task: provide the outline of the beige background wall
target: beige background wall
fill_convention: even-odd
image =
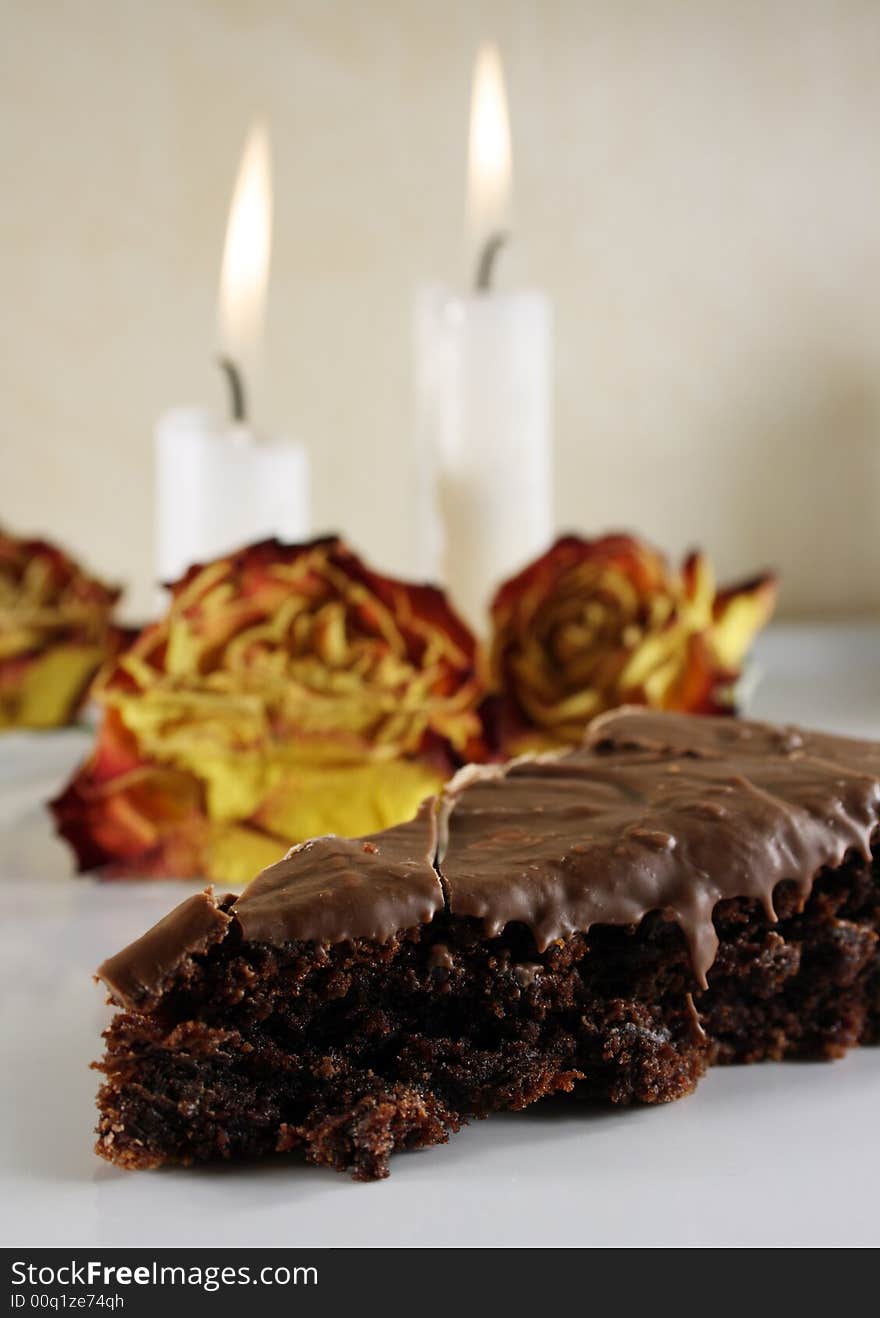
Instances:
[[[426,276],[460,276],[467,107],[473,53],[484,35],[496,36],[505,61],[513,131],[518,243],[504,267],[504,282],[544,284],[556,302],[558,511],[560,527],[633,526],[675,553],[694,540],[707,544],[725,575],[773,562],[784,570],[787,612],[870,610],[880,600],[880,4],[866,0],[341,0],[3,0],[0,52],[0,284],[2,288],[0,521],[61,537],[103,572],[131,583],[130,613],[151,603],[151,432],[156,413],[173,402],[221,401],[211,362],[217,275],[229,196],[246,127],[257,110],[269,115],[274,139],[277,209],[264,418],[308,439],[315,469],[315,527],[338,527],[384,567],[404,569],[413,549],[410,350],[412,292]]]

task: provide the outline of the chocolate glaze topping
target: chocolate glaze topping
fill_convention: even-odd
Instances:
[[[276,944],[297,940],[334,943],[357,937],[385,942],[397,931],[429,922],[443,907],[443,892],[433,863],[436,852],[436,801],[425,802],[414,821],[356,840],[327,836],[297,845],[280,862],[264,870],[237,901],[232,909],[246,939]]]
[[[569,754],[513,761],[509,766],[463,769],[439,801],[427,803],[412,822],[363,839],[321,838],[294,848],[282,861],[263,872],[224,915],[206,893],[187,900],[145,936],[98,970],[117,1002],[135,1006],[160,989],[184,959],[223,937],[231,918],[247,939],[277,944],[295,940],[335,943],[358,937],[384,942],[396,932],[430,922],[440,911],[479,919],[490,937],[512,920],[530,928],[539,950],[596,924],[636,925],[653,910],[679,923],[690,947],[697,982],[704,986],[718,947],[712,914],[719,900],[742,897],[759,900],[773,920],[773,889],[781,880],[792,880],[805,902],[820,869],[839,866],[850,850],[867,857],[880,813],[880,744],[731,719],[667,714],[633,708],[619,710],[593,721],[582,749]]]
[[[426,801],[413,821],[358,840],[325,836],[294,846],[281,861],[263,871],[238,898],[217,903],[210,889],[186,899],[139,939],[100,966],[95,974],[106,984],[114,1001],[130,1009],[147,1008],[187,958],[204,952],[222,939],[233,920],[247,940],[279,946],[294,940],[331,944],[358,937],[383,942],[400,930],[428,923],[444,907],[443,892],[433,863],[437,847],[436,800]]]
[[[231,920],[215,902],[212,892],[208,890],[188,897],[141,937],[101,965],[95,974],[107,985],[115,1002],[133,1009],[148,1005],[151,999],[160,995],[166,983],[170,982],[185,959],[193,954],[202,953],[225,937]]]
[[[781,879],[794,880],[805,902],[820,868],[838,866],[851,848],[866,856],[880,812],[880,747],[874,744],[729,719],[712,719],[625,709],[593,722],[583,749],[555,759],[514,762],[504,774],[471,775],[461,791],[453,780],[447,798],[447,843],[438,859],[450,913],[482,919],[488,935],[498,934],[510,920],[529,926],[540,950],[594,924],[636,924],[650,911],[661,911],[679,923],[687,939],[698,980],[703,986],[719,946],[711,915],[718,900],[744,896],[759,900],[773,919],[772,892]]]

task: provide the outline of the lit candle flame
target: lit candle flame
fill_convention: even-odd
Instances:
[[[257,121],[250,130],[241,159],[228,220],[222,264],[218,312],[221,352],[238,366],[254,366],[262,340],[271,246],[272,214],[272,184],[269,134],[265,122]]]
[[[500,54],[495,43],[484,43],[479,51],[475,66],[471,104],[468,163],[468,220],[472,238],[480,248],[495,234],[502,232],[508,219],[512,181],[512,151],[507,100]]]

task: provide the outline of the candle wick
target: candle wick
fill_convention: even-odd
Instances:
[[[486,292],[491,289],[496,261],[501,250],[509,240],[510,234],[505,231],[497,231],[490,234],[483,247],[477,265],[475,281],[475,287],[478,292]]]
[[[245,389],[242,373],[239,368],[233,360],[221,355],[218,359],[218,364],[226,375],[230,394],[230,406],[232,418],[235,423],[245,423],[247,413]]]

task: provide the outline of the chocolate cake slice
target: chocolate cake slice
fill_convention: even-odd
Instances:
[[[98,971],[120,1009],[106,1033],[97,1151],[120,1166],[137,1168],[215,1158],[252,1158],[290,1149],[364,1179],[385,1176],[392,1151],[439,1143],[469,1118],[527,1105],[554,1092],[619,1103],[667,1101],[691,1091],[709,1064],[800,1057],[833,1057],[880,1034],[880,880],[872,849],[880,813],[880,745],[753,723],[623,709],[594,722],[580,751],[492,768],[467,768],[410,823],[359,840],[323,837],[296,847],[238,897],[193,896]]]

